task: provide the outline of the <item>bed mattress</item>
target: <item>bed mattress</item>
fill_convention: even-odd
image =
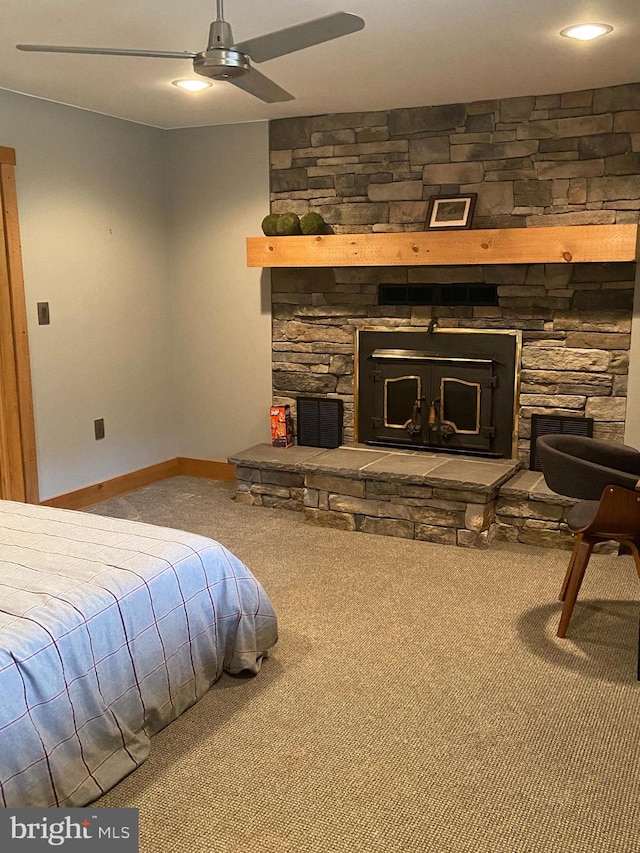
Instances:
[[[149,753],[151,736],[196,702],[223,673],[258,672],[267,651],[277,640],[277,618],[265,591],[244,564],[220,544],[211,539],[176,530],[78,512],[0,501],[0,804],[6,807],[81,806],[93,801],[140,765]]]

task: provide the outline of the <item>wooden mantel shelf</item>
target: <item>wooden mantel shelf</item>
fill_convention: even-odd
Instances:
[[[247,237],[247,266],[252,267],[320,267],[509,264],[561,263],[634,261],[637,256],[638,226],[634,224],[614,225],[584,225],[463,231],[348,234],[317,236]]]

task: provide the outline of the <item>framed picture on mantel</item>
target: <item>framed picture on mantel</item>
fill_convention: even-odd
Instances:
[[[430,199],[425,226],[425,230],[446,229],[470,229],[477,196],[477,193],[463,195],[435,196]]]

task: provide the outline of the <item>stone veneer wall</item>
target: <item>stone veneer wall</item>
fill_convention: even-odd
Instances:
[[[473,228],[495,228],[638,222],[640,207],[640,83],[580,92],[378,112],[283,119],[271,123],[271,211],[320,212],[336,233],[423,230],[430,196],[474,191],[478,196]],[[635,263],[603,264],[305,269],[272,270],[274,401],[293,404],[298,395],[327,395],[345,400],[345,440],[353,439],[353,364],[354,330],[357,326],[424,327],[435,317],[440,328],[522,329],[523,343],[518,454],[526,458],[532,412],[594,416],[596,436],[623,439]],[[421,283],[485,282],[498,284],[498,307],[435,307],[377,306],[376,288],[378,282]]]

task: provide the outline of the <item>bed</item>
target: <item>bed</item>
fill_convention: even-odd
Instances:
[[[258,672],[268,650],[277,640],[277,619],[267,595],[246,566],[219,543],[201,536],[167,528],[76,512],[0,500],[0,805],[7,807],[78,807],[93,801],[140,765],[150,752],[150,737],[195,703],[223,673]]]

